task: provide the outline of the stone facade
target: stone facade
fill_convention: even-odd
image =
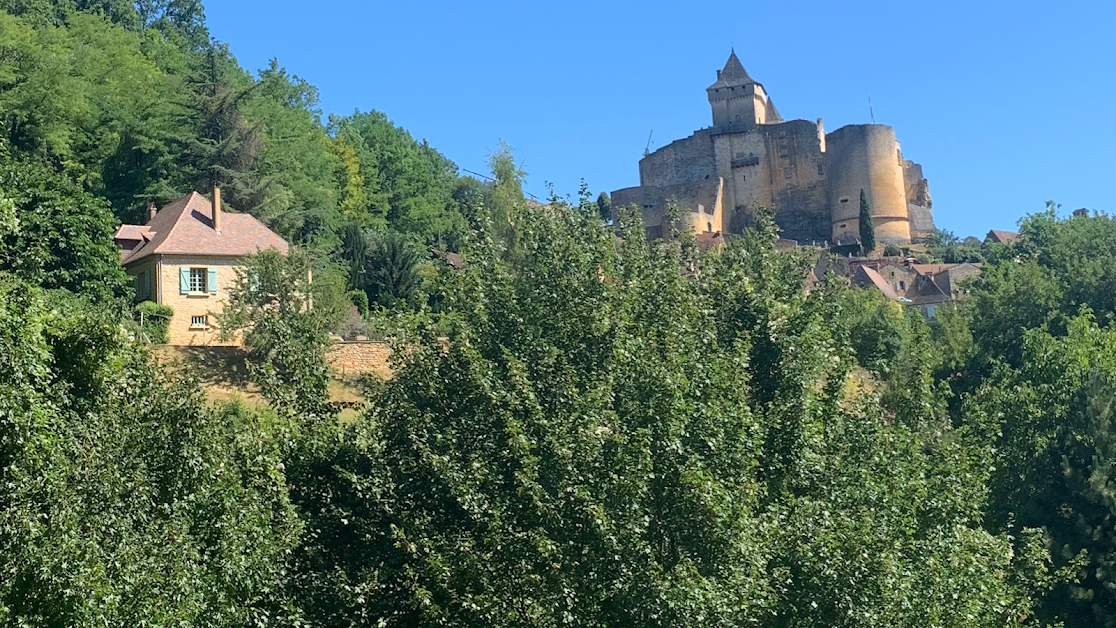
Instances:
[[[137,264],[126,268],[126,272],[133,278],[137,301],[150,300],[170,306],[174,311],[168,329],[168,344],[188,346],[236,346],[242,343],[238,336],[225,342],[220,339],[215,317],[224,306],[228,292],[235,284],[238,265],[237,258],[228,257],[159,255],[150,257]],[[205,273],[207,286],[205,290],[182,290],[182,273],[189,275],[192,268]],[[217,280],[215,286],[208,283],[213,279]]]
[[[821,121],[783,120],[762,85],[751,79],[733,52],[708,92],[714,125],[645,155],[639,164],[640,186],[615,191],[612,195],[613,208],[639,206],[649,237],[669,234],[669,206],[673,202],[682,210],[679,227],[688,227],[699,233],[714,231],[739,232],[753,223],[756,208],[772,207],[783,237],[805,243],[856,244],[859,240],[859,190],[864,189],[870,201],[877,242],[904,244],[928,236],[934,229],[928,185],[920,165],[904,159],[893,128],[885,125],[849,125],[827,134]],[[703,210],[711,216],[719,214],[720,221],[704,219]]]
[[[268,249],[286,255],[289,245],[252,216],[244,214],[229,214],[221,209],[219,189],[214,189],[212,201],[192,192],[159,210],[150,205],[148,222],[144,225],[121,225],[113,237],[120,247],[121,261],[126,271],[133,278],[136,301],[152,301],[170,306],[174,310],[168,329],[168,344],[188,346],[240,345],[242,340],[238,335],[226,340],[221,340],[215,317],[224,307],[230,290],[237,284],[241,258]]]

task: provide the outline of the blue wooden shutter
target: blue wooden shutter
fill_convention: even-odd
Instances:
[[[208,270],[207,286],[209,294],[217,294],[217,267],[209,267]]]
[[[190,269],[187,267],[180,267],[180,292],[183,294],[188,294],[190,290]]]

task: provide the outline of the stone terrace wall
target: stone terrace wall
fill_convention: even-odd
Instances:
[[[350,377],[374,373],[388,378],[391,373],[389,362],[391,349],[388,343],[381,341],[358,340],[356,341],[339,341],[334,343],[326,355],[326,360],[336,374],[342,377]]]

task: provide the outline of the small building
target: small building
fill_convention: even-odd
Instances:
[[[861,265],[856,267],[852,279],[852,284],[858,287],[865,288],[873,288],[877,289],[886,297],[893,300],[899,300],[900,298],[887,281],[874,269],[868,266]]]
[[[241,257],[271,249],[286,255],[290,249],[287,242],[250,215],[229,213],[222,211],[219,189],[214,189],[213,202],[194,191],[158,210],[150,205],[147,224],[141,225],[121,225],[113,236],[120,248],[121,262],[134,283],[136,301],[151,301],[171,306],[175,310],[168,329],[168,342],[173,345],[201,345],[240,344],[239,340],[223,342],[219,339],[214,316],[221,311],[228,291],[235,283]]]
[[[1019,234],[1017,232],[993,229],[989,231],[984,242],[1003,244],[1008,245],[1013,243],[1019,238]]]
[[[908,265],[893,261],[889,261],[879,265],[875,270],[880,276],[884,280],[888,283],[896,294],[900,297],[906,297],[908,293],[913,291],[918,279],[919,274]]]
[[[899,264],[891,261],[875,264],[860,264],[852,267],[852,283],[859,287],[877,289],[888,298],[917,309],[927,318],[934,318],[940,308],[967,297],[968,293],[961,283],[980,274],[982,267],[981,263],[935,264]]]

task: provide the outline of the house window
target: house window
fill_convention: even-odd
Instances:
[[[907,287],[906,282],[901,280],[899,283],[900,290],[906,291]]]
[[[189,275],[189,284],[190,292],[204,293],[208,291],[207,281],[208,269],[206,268],[191,268]]]
[[[208,315],[196,315],[191,317],[191,329],[208,329]]]

